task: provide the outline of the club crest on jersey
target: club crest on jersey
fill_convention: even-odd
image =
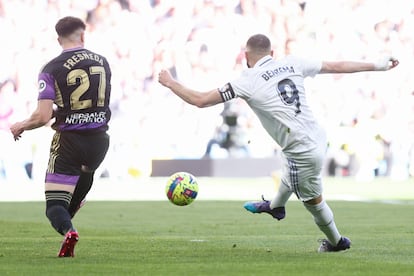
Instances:
[[[43,80],[39,80],[38,87],[38,91],[39,93],[43,92],[46,88],[46,82]]]

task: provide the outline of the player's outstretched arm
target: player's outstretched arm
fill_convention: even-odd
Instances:
[[[218,104],[223,102],[222,98],[217,88],[206,92],[202,92],[191,89],[183,85],[173,78],[168,70],[162,70],[159,74],[159,83],[168,88],[179,97],[186,102],[190,104],[201,108],[210,106]]]
[[[382,58],[375,62],[343,61],[326,61],[322,63],[322,67],[320,73],[353,73],[367,71],[386,71],[396,67],[399,63],[399,60],[389,56],[387,56]]]

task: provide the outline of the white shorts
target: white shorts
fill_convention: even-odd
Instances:
[[[282,169],[281,183],[288,187],[295,193],[299,200],[305,202],[320,196],[323,190],[322,183],[322,172],[327,146],[326,139],[322,139],[314,150],[294,156],[287,157],[282,155],[284,161]]]

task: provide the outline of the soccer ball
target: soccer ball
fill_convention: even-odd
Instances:
[[[191,174],[187,172],[176,172],[169,177],[167,182],[166,189],[166,194],[169,201],[176,205],[181,206],[189,205],[196,199],[198,192],[198,184],[196,178]]]

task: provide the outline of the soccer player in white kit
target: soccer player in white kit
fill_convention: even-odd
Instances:
[[[282,149],[284,160],[281,184],[277,193],[273,200],[267,201],[248,202],[243,206],[252,213],[267,213],[279,220],[285,218],[285,205],[293,192],[302,201],[305,207],[312,215],[317,226],[325,234],[326,238],[322,239],[318,252],[331,252],[345,250],[351,247],[351,241],[347,238],[342,236],[335,225],[333,213],[322,196],[322,181],[321,177],[327,145],[327,140],[325,132],[317,122],[308,105],[304,85],[304,78],[323,73],[352,73],[366,71],[385,71],[398,66],[398,60],[387,56],[377,62],[336,61],[332,62],[316,60],[311,60],[290,56],[277,60],[272,57],[273,53],[270,40],[264,34],[257,34],[250,37],[246,43],[245,56],[248,68],[242,72],[241,76],[220,88],[204,92],[193,90],[176,81],[167,70],[162,70],[159,74],[159,82],[188,103],[201,108],[211,106],[231,100],[237,97],[242,98],[256,114],[267,132]]]

